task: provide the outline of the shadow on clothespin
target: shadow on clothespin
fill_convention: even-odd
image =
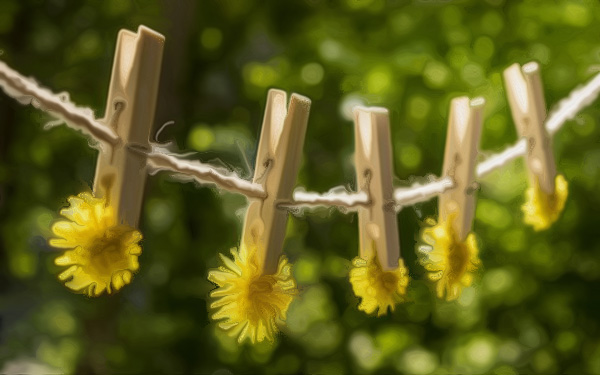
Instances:
[[[102,122],[118,134],[121,142],[114,147],[106,146],[99,154],[94,182],[94,193],[96,197],[107,199],[107,205],[114,207],[119,223],[136,228],[139,220],[146,177],[146,159],[144,151],[149,151],[149,137],[154,119],[164,43],[164,36],[144,26],[139,26],[137,33],[126,30],[119,31],[105,114]]]
[[[376,249],[378,259],[384,271],[392,270],[397,268],[400,255],[400,248],[396,212],[394,208],[393,167],[389,117],[387,109],[375,107],[356,107],[354,111],[355,137],[355,164],[357,180],[357,189],[367,192],[370,199],[368,206],[358,208],[360,255],[365,259],[369,259],[375,256],[371,253]]]
[[[555,160],[552,150],[551,137],[545,128],[546,108],[539,66],[536,62],[531,62],[521,66],[515,63],[504,71],[504,76],[508,98],[513,118],[520,136],[527,140],[527,147],[526,162],[529,179],[529,188],[526,193],[527,199],[522,207],[525,223],[533,226],[536,231],[546,229],[558,219],[564,207],[568,194],[568,184],[563,175],[557,174]]]
[[[242,236],[242,243],[248,245],[255,245],[260,249],[257,253],[258,263],[265,274],[272,274],[276,272],[279,258],[282,253],[288,215],[288,210],[277,206],[280,201],[291,201],[301,159],[304,140],[307,126],[311,100],[298,94],[292,94],[288,107],[286,92],[275,89],[270,89],[268,95],[256,160],[256,164],[253,182],[261,184],[268,196],[263,199],[255,199],[250,202],[245,218]]]
[[[442,176],[451,178],[454,184],[453,188],[439,196],[439,221],[452,220],[452,226],[460,241],[464,241],[471,230],[475,209],[475,175],[476,159],[480,137],[483,111],[485,100],[480,97],[470,100],[466,96],[452,99],[449,117]]]

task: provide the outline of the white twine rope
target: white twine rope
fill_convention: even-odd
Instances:
[[[80,130],[89,135],[92,139],[114,145],[121,141],[116,133],[93,117],[92,109],[77,106],[68,100],[68,96],[54,93],[40,86],[33,80],[23,76],[0,61],[0,86],[6,93],[24,105],[29,104],[46,112],[57,119],[63,121],[70,127]],[[166,171],[173,173],[183,179],[192,179],[200,183],[214,184],[219,188],[244,195],[250,198],[264,198],[266,194],[262,186],[241,178],[233,172],[220,167],[197,161],[188,160],[155,146],[148,154],[148,165],[151,172]],[[353,211],[370,203],[366,192],[351,192],[342,187],[335,187],[324,193],[307,192],[302,188],[297,188],[294,192],[292,201],[279,203],[280,207],[301,209],[323,207],[336,207],[345,211]],[[600,74],[597,75],[587,83],[577,87],[565,98],[560,101],[546,119],[545,126],[551,136],[557,132],[567,121],[575,117],[578,112],[596,100],[600,92]],[[416,183],[410,187],[396,188],[394,192],[394,204],[397,209],[420,202],[426,201],[453,188],[453,182],[448,176],[424,184]],[[527,144],[525,138],[499,153],[493,155],[477,165],[476,174],[480,178],[516,159],[525,155],[527,151]]]
[[[405,206],[413,205],[413,204],[426,201],[453,188],[454,183],[450,176],[424,184],[416,183],[408,188],[397,188],[394,192],[394,198],[397,211],[398,210]]]
[[[40,86],[32,79],[25,77],[16,71],[7,66],[4,62],[0,61],[0,86],[8,96],[12,97],[20,103],[24,105],[30,104],[36,108],[40,109],[59,120],[64,121],[69,127],[83,131],[89,135],[92,139],[114,145],[120,142],[120,138],[113,130],[97,121],[94,117],[93,112],[90,108],[78,107],[68,99],[68,95],[64,94],[56,94],[47,89]]]
[[[297,188],[293,194],[293,201],[280,203],[278,207],[287,208],[305,209],[306,208],[311,209],[323,207],[335,207],[344,211],[356,211],[360,206],[369,206],[369,198],[366,192],[362,191],[358,192],[350,192],[343,186],[339,186],[331,189],[327,192],[323,194],[305,191],[303,188]]]
[[[547,118],[546,117],[545,125],[548,132],[552,135],[556,133],[564,124],[567,121],[574,118],[580,110],[586,107],[596,100],[600,92],[600,73],[587,83],[578,86],[573,90],[572,90],[567,98],[561,99]]]
[[[223,189],[228,191],[242,194],[250,198],[265,198],[266,194],[262,186],[244,179],[238,176],[233,172],[208,164],[192,160],[186,160],[168,152],[167,150],[157,147],[153,147],[153,150],[147,154],[148,162],[148,166],[151,172],[165,171],[174,172],[176,176],[183,179],[190,178],[202,184],[211,183]]]

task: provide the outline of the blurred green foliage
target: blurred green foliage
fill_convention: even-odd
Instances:
[[[357,254],[357,217],[325,210],[290,219],[285,250],[293,262],[302,293],[290,309],[287,327],[274,345],[240,346],[210,323],[207,302],[212,285],[206,280],[207,270],[218,265],[218,254],[238,244],[245,198],[175,181],[163,174],[148,179],[142,226],[144,236],[141,269],[131,284],[115,295],[92,299],[72,293],[57,281],[56,251],[46,245],[50,225],[69,196],[89,188],[93,178],[96,154],[81,135],[64,127],[41,130],[50,117],[0,94],[0,372],[131,373],[209,373],[326,374],[363,373],[451,374],[458,373],[600,373],[600,239],[598,233],[600,202],[600,111],[594,103],[554,137],[554,148],[559,170],[568,178],[571,193],[563,217],[547,232],[537,233],[522,224],[520,208],[526,183],[523,162],[516,162],[482,180],[475,222],[484,266],[476,282],[456,303],[437,301],[414,252],[420,226],[426,217],[437,213],[435,200],[403,209],[399,215],[402,252],[412,276],[408,301],[386,317],[374,318],[360,312],[347,280],[349,260]],[[600,70],[600,4],[592,0],[478,1],[409,0],[163,1],[0,0],[0,59],[57,92],[68,91],[74,101],[103,113],[117,31],[144,24],[167,36],[155,129],[171,119],[176,123],[162,131],[159,140],[196,153],[202,161],[219,161],[250,177],[267,89],[275,87],[304,94],[313,100],[299,185],[318,192],[340,184],[354,186],[353,139],[349,110],[356,102],[390,108],[397,184],[404,185],[441,170],[449,99],[463,94],[485,96],[487,103],[481,146],[484,156],[516,141],[516,134],[505,98],[501,73],[508,65],[536,60],[541,64],[547,104],[552,105]]]

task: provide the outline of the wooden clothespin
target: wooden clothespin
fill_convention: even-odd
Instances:
[[[146,158],[143,153],[149,150],[149,135],[153,125],[164,43],[164,36],[144,26],[139,26],[137,33],[122,29],[118,35],[105,115],[101,122],[110,127],[119,135],[121,142],[112,147],[106,146],[99,155],[94,182],[94,194],[98,197],[106,197],[109,205],[115,208],[119,223],[137,227],[140,214],[146,177]]]
[[[400,248],[396,212],[394,207],[393,166],[389,118],[387,109],[375,107],[356,107],[353,111],[355,127],[355,164],[357,179],[357,188],[367,192],[370,199],[369,206],[358,208],[360,256],[365,259],[373,257],[374,245],[377,252],[377,257],[384,271],[397,269],[400,255]]]
[[[548,194],[554,194],[555,190],[556,167],[551,145],[551,139],[544,126],[546,115],[546,108],[539,66],[536,62],[531,62],[521,66],[515,63],[503,71],[512,116],[520,136],[527,138],[528,146],[527,163],[530,182],[533,186],[537,180],[541,189]]]
[[[256,199],[250,202],[245,218],[242,236],[243,245],[257,245],[261,251],[257,251],[259,265],[265,274],[276,274],[279,258],[282,252],[288,215],[288,211],[277,206],[280,201],[291,201],[301,159],[311,100],[298,94],[292,94],[288,108],[286,92],[280,90],[270,89],[268,94],[266,107],[258,149],[254,176],[253,181],[262,185],[267,195],[265,199]]]
[[[479,97],[471,100],[467,97],[460,97],[452,100],[449,116],[442,175],[452,178],[455,187],[439,196],[439,207],[440,221],[447,221],[451,215],[453,219],[452,226],[460,241],[464,241],[471,230],[475,209],[475,175],[476,159],[480,137],[483,111],[485,100]]]

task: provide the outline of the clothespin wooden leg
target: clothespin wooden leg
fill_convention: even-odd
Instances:
[[[439,196],[439,209],[440,221],[446,221],[451,217],[453,221],[452,225],[460,241],[464,241],[471,230],[475,209],[475,175],[476,159],[481,130],[482,117],[485,101],[482,97],[469,100],[466,96],[452,99],[451,104],[445,149],[444,163],[442,175],[451,177],[454,182],[454,188]]]
[[[526,138],[528,142],[527,166],[531,186],[539,183],[540,188],[548,194],[553,194],[555,190],[556,167],[551,145],[551,139],[545,128],[544,123],[546,116],[546,107],[540,73],[539,65],[533,61],[524,65],[513,64],[503,72],[512,116],[520,136]]]
[[[366,207],[359,208],[358,213],[360,244],[360,256],[367,259],[373,258],[372,252],[376,249],[378,258],[383,270],[387,271],[397,268],[400,255],[400,249],[396,214],[393,203],[393,167],[389,118],[387,108],[375,108],[355,107],[354,112],[356,150],[355,155],[355,163],[357,178],[357,188],[367,191],[370,199],[370,204]]]
[[[164,36],[144,26],[139,26],[137,34],[124,29],[119,32],[108,97],[106,110],[103,122],[119,135],[121,142],[113,147],[106,147],[99,155],[94,182],[94,194],[98,197],[106,197],[107,204],[115,208],[119,222],[133,227],[137,227],[140,214],[146,177],[146,159],[143,152],[137,152],[133,150],[149,151],[149,135],[153,125],[164,43]]]
[[[278,202],[291,200],[302,155],[302,151],[310,107],[310,99],[296,94],[292,94],[288,108],[286,92],[279,90],[273,89],[269,91],[257,154],[255,172],[253,182],[262,184],[267,195],[266,199],[256,199],[250,202],[245,219],[242,237],[243,245],[255,245],[260,249],[258,253],[258,262],[265,274],[272,274],[276,272],[279,258],[282,250],[288,215],[288,211],[282,208],[277,207]]]

